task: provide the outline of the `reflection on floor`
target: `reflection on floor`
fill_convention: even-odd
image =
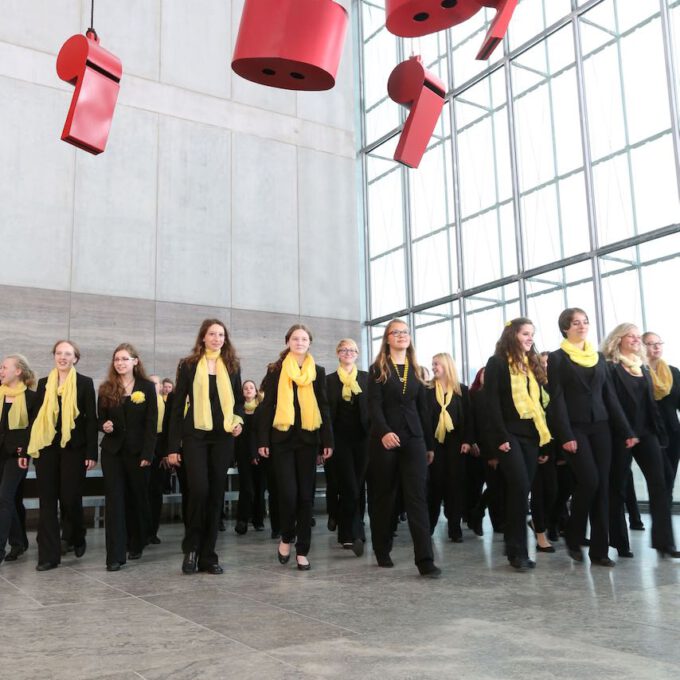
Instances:
[[[37,573],[35,544],[17,562],[0,565],[0,608],[4,620],[0,635],[0,678],[110,679],[246,678],[378,678],[382,680],[447,678],[655,678],[677,678],[680,665],[680,560],[660,559],[649,547],[650,531],[630,532],[635,559],[620,559],[613,569],[571,563],[561,541],[555,554],[538,554],[536,570],[516,574],[502,558],[502,542],[485,521],[486,536],[478,538],[465,529],[463,544],[448,543],[442,521],[434,537],[437,562],[445,572],[439,581],[417,576],[406,525],[401,524],[393,553],[395,569],[377,569],[369,549],[361,559],[338,546],[321,516],[313,535],[310,572],[297,572],[293,561],[280,567],[269,531],[236,536],[231,522],[217,544],[226,574],[181,576],[180,525],[164,525],[161,529],[162,544],[148,547],[142,559],[113,574],[104,569],[104,529],[88,531],[88,551],[81,560],[68,555],[56,571]],[[675,516],[675,532],[680,542],[680,517]]]

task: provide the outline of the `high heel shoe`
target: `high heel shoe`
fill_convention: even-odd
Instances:
[[[278,548],[277,546],[277,554],[278,560],[280,564],[284,565],[288,563],[290,559],[290,552],[286,555],[282,554]]]
[[[306,563],[300,563],[299,559],[307,559],[306,556],[296,556],[297,568],[298,570],[303,571],[308,571],[311,569],[311,565],[309,561],[308,559]]]
[[[545,546],[541,546],[538,544],[536,544],[536,548],[537,552],[548,553],[555,553],[555,548],[551,545]]]
[[[680,551],[673,546],[666,548],[657,548],[657,551],[660,557],[665,558],[663,557],[680,558]]]

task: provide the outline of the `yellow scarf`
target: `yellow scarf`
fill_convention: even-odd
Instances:
[[[541,391],[525,355],[524,362],[526,373],[520,370],[508,359],[513,402],[521,419],[532,419],[540,438],[539,446],[543,446],[551,441],[552,437],[548,428],[541,400]]]
[[[587,341],[585,341],[583,350],[570,343],[565,337],[560,346],[573,362],[583,367],[593,367],[599,362],[599,355],[595,347]]]
[[[627,368],[631,374],[638,377],[642,376],[642,360],[636,356],[632,360],[627,357],[620,355],[620,362],[623,366]]]
[[[71,432],[75,425],[75,421],[79,414],[77,406],[77,398],[76,369],[72,367],[62,386],[58,386],[58,372],[56,368],[52,369],[47,380],[44,399],[32,428],[28,451],[28,455],[38,459],[41,450],[51,444],[56,434],[56,425],[59,414],[59,404],[58,397],[61,396],[61,438],[60,445],[63,449],[71,439]]]
[[[654,397],[657,402],[669,395],[673,385],[673,376],[668,365],[663,359],[659,359],[657,363],[657,368],[654,370],[650,364],[650,372],[653,383]]]
[[[257,399],[254,399],[249,401],[245,401],[245,412],[248,414],[253,414],[259,404],[258,403]]]
[[[211,351],[207,350],[197,363],[195,377],[193,383],[192,403],[193,407],[194,427],[199,430],[206,431],[213,431],[213,421],[209,393],[208,359],[216,359],[216,377],[218,396],[224,418],[223,425],[225,432],[231,433],[236,426],[243,423],[242,417],[234,414],[235,401],[233,391],[227,370],[218,350]]]
[[[290,352],[283,361],[278,386],[276,411],[272,427],[280,431],[288,431],[295,421],[294,396],[292,385],[294,381],[298,388],[297,392],[301,415],[301,425],[303,430],[312,431],[319,429],[322,421],[313,386],[313,382],[316,378],[316,368],[314,360],[308,353],[301,368]]]
[[[23,382],[19,382],[17,387],[11,388],[5,385],[0,385],[0,410],[4,405],[5,397],[12,397],[14,400],[8,414],[8,425],[10,430],[25,429],[28,425],[28,416],[25,393],[27,388]]]
[[[157,398],[158,410],[157,429],[157,433],[161,433],[162,431],[165,409],[166,404],[162,396],[158,393]]]
[[[447,409],[451,402],[453,395],[453,389],[445,394],[439,381],[435,381],[435,393],[437,402],[441,407],[438,422],[435,433],[435,437],[439,443],[444,444],[446,433],[454,430],[454,425],[450,414]]]
[[[339,364],[337,371],[338,376],[343,386],[342,389],[342,398],[346,401],[351,401],[353,395],[357,395],[363,392],[362,391],[357,381],[358,368],[354,365],[351,372],[349,373]]]

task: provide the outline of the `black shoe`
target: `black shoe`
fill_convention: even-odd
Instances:
[[[41,562],[36,566],[36,570],[39,571],[47,571],[58,567],[60,563],[52,562]]]
[[[632,522],[632,520],[629,524],[629,528],[632,530],[639,531],[644,531],[645,527],[642,521],[640,520],[641,521]]]
[[[65,540],[61,540],[61,552],[62,556],[74,550],[74,546],[66,541]]]
[[[218,564],[213,564],[202,567],[199,567],[198,570],[199,572],[206,573],[213,575],[220,575],[224,573],[223,568]]]
[[[436,566],[432,560],[425,560],[417,565],[420,575],[425,577],[432,578],[439,578],[441,575],[441,569]]]
[[[283,565],[288,563],[290,558],[290,552],[286,555],[282,554],[278,548],[277,549],[277,555],[279,563]]]
[[[262,524],[253,524],[254,529],[256,532],[260,532],[264,531],[264,525]]]
[[[308,571],[311,569],[311,565],[308,559],[306,564],[302,563],[302,565],[299,561],[300,558],[307,559],[306,556],[296,556],[297,568],[298,570],[303,571]]]
[[[483,528],[483,515],[478,512],[473,512],[470,516],[467,522],[468,528],[473,531],[476,535],[480,537],[484,535]]]
[[[111,572],[115,572],[120,570],[122,565],[118,562],[114,562],[110,564],[107,564],[106,569],[107,571]]]
[[[151,544],[156,545],[161,543],[161,539],[156,535],[149,537],[148,543]]]
[[[136,551],[138,552],[130,551],[127,556],[129,560],[136,560],[141,558],[142,556],[142,551]]]
[[[275,530],[271,530],[271,532],[270,536],[272,540],[280,539],[281,535],[279,531]]]
[[[407,516],[406,512],[403,512],[399,514],[398,518],[400,523],[403,523],[407,521]]]
[[[364,552],[364,542],[360,539],[355,539],[351,544],[351,548],[356,557],[361,557]]]
[[[556,529],[554,528],[550,528],[552,529],[548,529],[547,535],[549,540],[552,542],[557,542],[559,539],[559,535]]]
[[[10,561],[15,561],[25,552],[25,548],[21,546],[12,546],[9,552],[5,557],[5,561],[12,562]]]
[[[248,527],[247,522],[246,522],[242,520],[238,520],[236,523],[235,528],[235,532],[239,535],[243,535],[247,533]]]
[[[310,522],[310,526],[313,527],[317,526],[316,525],[316,521],[315,517],[312,517]]]
[[[568,553],[571,559],[577,562],[581,563],[584,561],[583,554],[580,548],[574,549],[568,548]]]
[[[629,549],[617,549],[618,555],[619,557],[626,558],[632,558],[634,557],[634,553]]]
[[[680,558],[680,552],[673,546],[661,549],[657,548],[657,551],[660,557],[665,557],[667,556],[673,558]]]
[[[591,543],[589,538],[586,538],[582,541],[581,546],[584,547],[589,547]]]
[[[87,545],[85,540],[83,540],[83,543],[77,546],[74,546],[74,553],[76,558],[80,558],[81,557],[85,554]]]
[[[548,553],[555,553],[555,549],[552,545],[544,547],[540,546],[541,545],[536,544],[536,550],[537,552]]]
[[[388,568],[393,568],[394,564],[389,554],[382,555],[376,554],[377,563],[379,567]]]
[[[226,526],[224,520],[220,519],[218,526],[218,531],[223,532],[226,530]]]
[[[608,567],[612,567],[616,566],[616,562],[607,557],[602,558],[591,558],[591,564],[599,566]]]
[[[327,527],[328,531],[333,532],[336,530],[337,526],[337,522],[335,518],[331,516],[329,516],[327,523]]]
[[[186,553],[182,565],[182,572],[185,574],[194,574],[197,570],[197,556],[196,552],[192,552]]]
[[[536,563],[530,564],[531,561],[528,558],[514,557],[509,560],[510,565],[516,570],[520,572],[525,572],[526,570],[534,567]]]

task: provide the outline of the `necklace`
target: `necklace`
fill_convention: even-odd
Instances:
[[[403,376],[400,377],[398,367],[391,356],[390,359],[394,367],[397,376],[403,386],[402,389],[402,394],[406,393],[408,377],[408,373],[409,363],[407,355],[405,359]]]
[[[134,384],[134,378],[126,384],[124,382],[123,385],[124,392],[127,396],[129,394],[129,390]]]

